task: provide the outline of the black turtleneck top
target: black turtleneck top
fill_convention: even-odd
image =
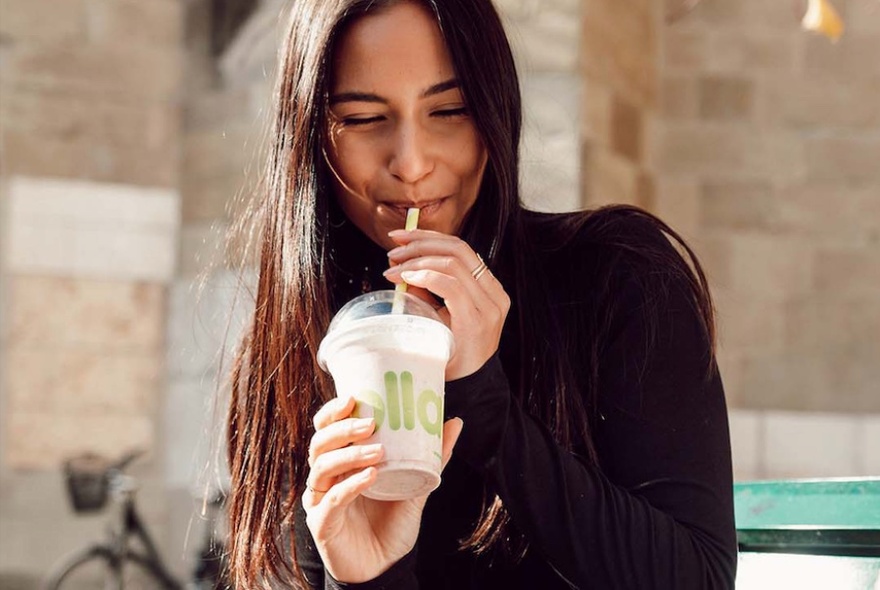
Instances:
[[[313,588],[360,590],[618,588],[639,589],[732,589],[737,568],[728,423],[722,384],[711,358],[709,337],[693,304],[685,275],[668,272],[661,261],[673,248],[655,226],[636,216],[600,211],[579,224],[584,214],[555,215],[525,214],[524,232],[533,252],[525,270],[548,287],[542,301],[522,301],[504,262],[514,259],[509,246],[503,247],[492,268],[514,300],[498,353],[476,373],[446,384],[446,417],[461,416],[464,427],[438,489],[428,498],[416,549],[375,580],[360,584],[341,584],[326,574],[298,505],[294,525],[297,561]],[[563,450],[543,423],[524,409],[519,399],[521,338],[544,338],[521,328],[519,319],[532,305],[547,305],[565,337],[563,342],[546,342],[546,355],[567,355],[572,367],[595,366],[595,390],[590,428],[596,460],[587,459],[587,452]],[[335,308],[364,291],[391,287],[380,274],[388,266],[385,252],[345,221],[331,228]],[[479,555],[459,547],[478,523],[485,497],[500,496],[516,530],[528,543],[524,557],[517,558],[498,550]],[[540,391],[532,395],[556,396],[556,391]]]

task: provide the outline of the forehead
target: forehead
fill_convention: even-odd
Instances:
[[[335,49],[332,72],[332,91],[374,91],[382,93],[414,87],[421,90],[442,81],[455,77],[454,69],[443,37],[433,14],[421,5],[413,2],[402,2],[355,20],[343,31]]]

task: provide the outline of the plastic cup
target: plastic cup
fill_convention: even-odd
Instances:
[[[332,375],[338,397],[354,397],[357,401],[355,412],[356,417],[373,417],[377,425],[374,434],[361,444],[381,443],[385,450],[383,461],[377,465],[378,478],[363,495],[376,500],[401,500],[427,494],[440,484],[441,457],[446,365],[452,352],[452,334],[429,304],[410,294],[385,290],[365,294],[347,303],[334,317],[318,351],[318,363]]]

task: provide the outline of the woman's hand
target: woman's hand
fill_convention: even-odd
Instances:
[[[375,425],[372,418],[353,418],[354,398],[335,398],[323,406],[314,417],[315,433],[311,440],[308,459],[310,470],[302,500],[306,515],[306,522],[327,571],[338,581],[351,583],[362,582],[375,578],[411,551],[416,542],[427,495],[406,501],[382,501],[372,500],[361,495],[375,480],[377,475],[375,465],[381,461],[384,452],[381,445],[354,445],[372,435]],[[442,465],[446,465],[462,427],[460,418],[445,422],[443,434]]]
[[[498,280],[487,269],[481,272],[483,261],[466,242],[457,237],[427,230],[397,230],[388,234],[400,246],[387,253],[393,265],[384,275],[395,284],[403,282],[426,290],[443,299],[446,306],[438,310],[443,320],[454,334],[454,351],[446,370],[446,380],[450,381],[472,374],[485,364],[498,349],[503,325],[510,307],[510,298]]]

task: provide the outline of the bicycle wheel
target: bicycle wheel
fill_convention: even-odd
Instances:
[[[47,577],[42,590],[179,590],[179,585],[164,574],[157,565],[134,553],[127,553],[122,560],[120,571],[115,572],[112,567],[112,559],[110,551],[103,547],[96,547],[72,556]]]

